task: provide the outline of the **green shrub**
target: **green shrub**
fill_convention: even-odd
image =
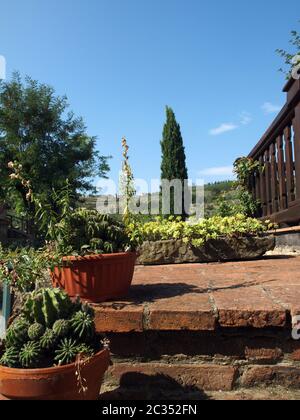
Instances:
[[[45,281],[45,275],[47,275],[47,271],[52,268],[60,262],[60,258],[51,250],[43,249],[36,250],[32,248],[24,248],[13,250],[9,249],[5,249],[0,245],[0,283],[5,284],[9,284],[13,287],[17,287],[22,292],[29,292],[35,289],[36,285]]]
[[[131,224],[130,227],[132,236],[141,243],[144,241],[153,241],[179,239],[194,246],[202,246],[207,240],[227,236],[245,236],[262,234],[274,226],[268,221],[264,223],[256,219],[246,217],[245,215],[240,214],[230,217],[221,217],[217,216],[209,219],[205,219],[195,224],[182,221],[181,219],[172,217],[168,219],[159,218],[155,221],[144,224]]]
[[[238,194],[239,202],[239,211],[249,217],[257,216],[258,211],[260,207],[260,202],[253,197],[251,185],[251,179],[254,175],[259,174],[265,169],[261,167],[260,162],[248,157],[241,157],[234,162],[234,172],[237,176],[236,189]]]

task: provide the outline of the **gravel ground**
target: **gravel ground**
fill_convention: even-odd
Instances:
[[[292,247],[287,246],[283,247],[277,247],[272,251],[267,252],[266,255],[267,256],[300,256],[300,248],[298,247]]]

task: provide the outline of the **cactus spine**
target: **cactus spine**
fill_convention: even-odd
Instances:
[[[8,329],[6,333],[6,346],[9,347],[20,347],[22,346],[29,340],[27,332],[30,325],[26,319],[22,318],[17,318],[13,323]]]
[[[57,338],[53,330],[49,329],[47,329],[43,336],[40,339],[40,345],[42,350],[49,351],[53,349],[54,348],[57,341]]]
[[[20,363],[23,368],[33,368],[37,367],[40,362],[41,354],[41,350],[39,344],[35,342],[29,342],[23,346],[19,354],[19,359]]]
[[[14,368],[18,366],[19,360],[19,353],[17,348],[12,347],[7,349],[0,359],[0,365],[5,366],[10,368]]]
[[[63,319],[61,320],[57,320],[54,324],[52,330],[53,328],[53,331],[57,337],[58,338],[66,338],[70,330],[70,322],[67,320],[63,320]]]
[[[70,313],[72,306],[72,302],[68,296],[62,291],[58,289],[41,289],[41,290],[33,292],[28,298],[24,306],[23,313],[26,318],[31,322],[36,322],[41,324],[46,327],[51,328],[56,320],[67,317]]]
[[[37,341],[42,337],[45,332],[45,328],[42,324],[36,323],[32,325],[31,325],[28,330],[28,336],[31,341]]]
[[[81,339],[86,340],[92,339],[95,333],[95,329],[94,322],[93,318],[87,313],[86,312],[78,311],[73,317],[71,321],[71,324],[75,335]]]
[[[54,360],[60,365],[69,364],[75,361],[76,357],[78,354],[78,345],[77,341],[70,338],[69,339],[65,339],[61,341],[58,347],[58,348],[55,352],[55,358]]]

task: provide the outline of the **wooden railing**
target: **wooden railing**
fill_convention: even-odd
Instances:
[[[285,87],[283,91],[287,93],[287,102],[277,117],[262,138],[249,155],[249,157],[259,161],[261,169],[250,181],[253,195],[261,204],[261,208],[257,216],[270,219],[278,223],[287,224],[294,224],[300,222],[300,80],[290,80]]]

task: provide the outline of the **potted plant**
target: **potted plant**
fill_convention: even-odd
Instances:
[[[82,399],[95,400],[99,395],[103,376],[109,365],[109,351],[105,342],[101,341],[96,333],[93,310],[86,304],[82,304],[79,298],[73,303],[66,293],[59,289],[40,289],[29,294],[18,315],[8,328],[0,354],[0,393],[3,398],[21,400],[78,400]]]
[[[122,298],[127,295],[132,282],[136,258],[133,244],[129,237],[123,224],[106,215],[101,215],[96,211],[84,209],[77,209],[67,218],[62,221],[64,233],[57,242],[57,251],[63,256],[61,264],[56,266],[52,272],[53,285],[64,289],[70,297],[80,296],[80,298],[89,302],[97,303],[112,299]]]
[[[50,199],[46,203],[44,197],[35,195],[29,181],[25,180],[22,174],[22,167],[18,163],[10,162],[9,167],[13,172],[14,179],[18,179],[28,189],[27,198],[36,209],[35,218],[36,224],[47,240],[47,253],[52,255],[56,262],[51,269],[51,275],[54,287],[63,288],[71,298],[78,296],[83,300],[93,303],[97,303],[112,299],[122,298],[127,295],[133,278],[134,268],[136,260],[135,245],[127,231],[126,224],[128,217],[128,208],[124,217],[124,222],[119,221],[110,216],[101,214],[95,210],[90,210],[83,208],[77,208],[67,181],[65,187],[58,191],[49,192]],[[59,255],[61,259],[59,264],[57,263]]]

